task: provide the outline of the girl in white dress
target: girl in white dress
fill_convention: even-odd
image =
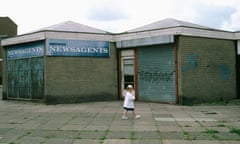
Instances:
[[[135,99],[135,93],[133,89],[133,86],[132,85],[128,85],[127,87],[127,91],[125,91],[123,95],[124,99],[124,103],[123,106],[124,110],[123,112],[122,119],[126,120],[127,118],[128,120],[127,113],[128,111],[132,111],[133,115],[136,118],[134,119],[139,119],[140,117],[140,115],[137,115],[135,112],[135,107],[134,103]]]

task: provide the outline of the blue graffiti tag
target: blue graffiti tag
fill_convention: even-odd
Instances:
[[[184,66],[183,64],[182,71],[185,72],[189,70],[193,70],[197,68],[198,66],[199,57],[198,53],[189,53],[187,57],[186,63]]]
[[[230,77],[232,73],[232,72],[229,66],[225,64],[221,64],[219,67],[220,75],[221,78],[225,80],[228,80]]]

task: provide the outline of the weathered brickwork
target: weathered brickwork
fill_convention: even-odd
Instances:
[[[215,101],[223,101],[231,99],[236,98],[236,70],[235,63],[236,65],[235,46],[235,42],[230,40],[211,39],[195,37],[179,36],[178,39],[178,55],[179,79],[179,101],[183,103],[191,102],[192,103],[208,102]]]
[[[111,43],[110,48],[110,58],[79,57],[46,57],[46,62],[45,73],[46,83],[45,87],[46,103],[68,103],[79,102],[94,101],[113,100],[117,100],[117,87],[118,89],[117,82],[117,66],[116,49],[113,43]]]

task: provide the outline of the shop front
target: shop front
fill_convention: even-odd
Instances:
[[[39,42],[35,42],[27,44],[23,44],[16,46],[12,46],[8,47],[7,52],[7,59],[6,64],[7,62],[7,98],[10,99],[24,99],[28,100],[35,99],[44,99],[44,45],[43,41],[37,41]]]
[[[72,22],[66,22],[55,26],[47,28],[47,29],[7,39],[3,41],[4,50],[4,68],[3,73],[4,77],[3,82],[3,99],[27,100],[34,101],[42,101],[48,104],[67,103],[71,103],[91,101],[105,101],[116,100],[118,92],[117,63],[117,57],[115,45],[112,41],[110,35],[103,31],[88,27]],[[74,32],[70,31],[73,29],[66,29],[66,27],[75,28]]]
[[[143,101],[163,102],[170,103],[176,103],[177,99],[176,86],[176,66],[175,59],[176,61],[173,36],[160,36],[158,37],[141,39],[139,40],[132,40],[117,42],[117,47],[119,48],[121,61],[120,62],[121,71],[119,72],[121,81],[120,80],[121,90],[122,92],[129,84],[134,85],[136,94],[138,100]],[[133,41],[139,41],[137,43]]]
[[[139,101],[148,101],[155,102],[189,104],[206,102],[227,101],[239,97],[239,33],[228,32],[209,28],[186,22],[170,19],[164,20],[119,34],[113,34],[100,30],[72,22],[67,22],[49,27],[39,31],[6,39],[2,41],[4,62],[3,69],[3,99],[38,100],[44,101],[48,104],[81,102],[92,101],[108,101],[122,99],[122,93],[128,85],[132,85],[135,89],[136,99]]]

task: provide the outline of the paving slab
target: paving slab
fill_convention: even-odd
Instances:
[[[102,142],[100,140],[92,139],[78,139],[76,140],[75,140],[73,144],[99,144]]]
[[[133,131],[138,131],[143,132],[141,131],[146,132],[156,131],[159,129],[155,126],[151,125],[152,126],[135,126],[133,127]]]
[[[160,132],[156,131],[150,131],[146,132],[142,131],[143,132],[133,132],[133,136],[131,136],[135,139],[149,139],[147,140],[152,139],[161,139],[161,137]]]
[[[178,121],[177,124],[182,127],[198,127],[202,126],[199,122],[193,121],[195,122],[191,122],[187,121],[189,122],[183,121]]]
[[[240,135],[239,135],[235,133],[223,132],[218,132],[220,133],[216,133],[215,136],[216,136],[221,140],[239,140],[239,144],[240,142]]]
[[[122,132],[123,131],[127,131],[131,132],[133,130],[133,126],[125,126],[117,125],[113,125],[111,126],[110,126],[109,130],[112,131],[118,131]]]
[[[8,128],[0,128],[0,135],[2,135],[10,131],[12,129]]]
[[[177,140],[184,140],[185,138],[185,136],[183,132],[161,132],[162,139]]]
[[[129,112],[129,120],[122,120],[122,102],[117,101],[113,102],[98,102],[75,104],[47,105],[36,103],[12,101],[0,101],[0,144],[21,143],[27,144],[31,142],[45,144],[83,144],[87,143],[108,144],[147,144],[198,144],[202,143],[207,144],[240,144],[240,136],[236,133],[229,132],[233,128],[240,130],[240,106],[236,105],[232,106],[184,106],[145,102],[137,102],[136,105],[137,112],[141,115],[141,119],[135,120]]]
[[[134,136],[132,136],[132,132],[130,131],[111,131],[106,135],[106,139],[130,139]]]
[[[82,133],[81,131],[79,137],[83,139],[105,139],[106,135],[107,135],[105,131],[83,131]]]
[[[106,139],[108,140],[104,140],[103,144],[131,144],[131,140],[123,139]]]
[[[76,130],[80,131],[84,130],[86,126],[85,125],[75,124],[65,124],[58,130],[64,130],[62,131],[67,130],[67,131],[70,130]]]
[[[61,138],[50,138],[48,139],[41,144],[72,144],[74,140],[73,139]]]
[[[183,131],[188,132],[201,132],[206,131],[206,128],[204,127],[194,127],[184,126],[186,127],[181,127]]]
[[[158,127],[159,131],[164,132],[182,132],[183,131],[181,127],[175,126],[169,126],[161,125],[159,126]]]
[[[14,134],[4,134],[6,135],[1,135],[0,138],[1,136],[0,143],[10,143],[15,141],[21,136]]]
[[[185,131],[185,139],[192,140],[211,140],[212,141],[219,140],[218,137],[214,136],[216,135],[206,133],[204,132],[188,132],[187,135]]]
[[[229,140],[231,141],[220,141],[220,144],[239,144],[239,141],[233,141]]]
[[[166,139],[164,140],[163,140],[162,144],[192,144],[192,141],[188,140],[172,140]],[[208,144],[206,143],[201,143],[204,144]]]
[[[130,144],[162,144],[161,140],[155,139],[138,139],[136,140],[132,140],[132,143]]]
[[[15,144],[42,144],[45,140],[46,142],[46,138],[40,137],[30,137],[26,136],[28,137],[24,137],[13,142]]]
[[[53,137],[57,138],[61,138],[74,139],[79,135],[79,131],[65,131],[57,130],[59,131],[55,131]]]
[[[205,140],[196,140],[192,141],[192,144],[223,144],[219,141]],[[226,144],[228,144],[227,142]]]
[[[46,130],[38,129],[34,129],[36,130],[32,130],[31,134],[28,135],[32,137],[37,137],[50,138],[55,137],[55,135],[56,131],[52,130]]]
[[[181,116],[182,117],[171,118],[167,118],[155,117],[155,120],[158,121],[168,121],[172,122],[176,121],[181,122],[193,122],[197,121],[202,122],[215,122],[218,120],[211,118],[184,118]]]

